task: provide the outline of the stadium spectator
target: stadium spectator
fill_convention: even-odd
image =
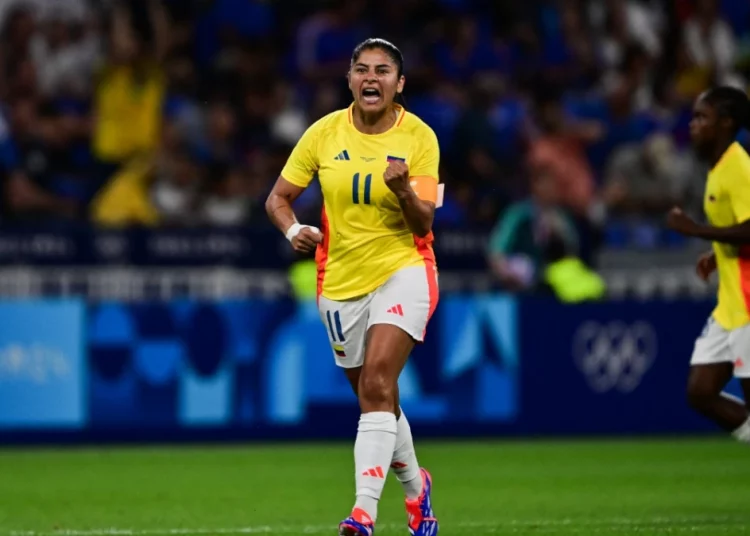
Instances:
[[[362,0],[325,0],[323,9],[314,13],[306,18],[300,23],[296,36],[296,47],[295,67],[305,81],[313,83],[323,82],[338,78],[343,79],[349,64],[349,52],[368,35],[369,31],[362,15],[368,3]]]
[[[40,110],[34,96],[12,100],[10,127],[3,145],[4,205],[5,221],[19,223],[34,223],[52,219],[70,219],[77,216],[79,205],[75,199],[66,197],[59,192],[60,178],[67,172],[73,171],[74,165],[67,150],[75,134],[74,130],[68,128],[64,118],[51,109]]]
[[[652,213],[677,194],[699,211],[701,195],[689,184],[698,169],[685,153],[692,100],[714,80],[744,86],[750,75],[750,8],[745,0],[640,0],[491,2],[484,0],[385,0],[381,2],[328,0],[319,4],[293,0],[281,4],[264,0],[106,0],[0,0],[0,123],[8,126],[0,137],[0,174],[3,190],[3,221],[17,223],[35,217],[74,219],[83,214],[96,215],[95,223],[106,221],[183,225],[183,205],[169,218],[154,202],[155,191],[163,202],[176,199],[174,171],[148,175],[138,199],[149,201],[156,217],[121,215],[131,207],[121,181],[143,162],[182,158],[184,173],[196,225],[266,225],[259,206],[275,178],[274,173],[306,127],[329,112],[349,104],[344,77],[351,45],[372,34],[391,38],[408,51],[406,106],[432,126],[440,142],[445,204],[436,214],[436,225],[487,232],[503,211],[526,195],[529,172],[550,174],[562,186],[561,201],[578,228],[580,256],[592,263],[600,226],[621,229],[620,215],[653,229]],[[673,166],[653,165],[653,150],[642,145],[656,132],[670,137],[658,143],[675,154]],[[319,213],[320,199],[310,192],[299,203],[311,220]],[[162,145],[167,129],[179,133],[179,152]],[[101,215],[103,197],[121,203],[108,218]],[[608,231],[606,247],[622,247],[623,241]],[[655,187],[646,204],[638,200],[646,184]],[[562,90],[542,97],[550,83]]]
[[[717,0],[695,0],[693,15],[685,22],[684,31],[685,44],[689,58],[695,66],[704,72],[709,81],[722,85],[727,84],[741,86],[745,83],[739,76],[735,69],[737,57],[737,42],[731,26],[722,18]]]
[[[252,193],[251,186],[243,170],[236,168],[228,168],[219,164],[210,170],[208,181],[207,193],[204,198],[199,201],[199,223],[206,226],[221,227],[239,226],[247,223],[251,215]]]
[[[169,152],[164,152],[156,157],[144,157],[132,159],[118,171],[94,199],[92,206],[92,217],[97,224],[109,227],[150,226],[182,227],[201,223],[194,213],[199,205],[199,195],[201,183],[201,169],[190,153],[181,147]]]
[[[457,122],[452,150],[456,161],[462,163],[464,168],[460,178],[471,185],[477,193],[491,191],[506,204],[517,187],[512,181],[522,163],[516,156],[522,151],[522,133],[525,111],[522,102],[504,89],[504,80],[495,76],[485,75],[476,77],[470,91],[469,102]]]
[[[559,203],[562,193],[560,184],[553,171],[540,166],[532,168],[531,181],[531,195],[529,199],[515,203],[508,208],[494,227],[490,240],[489,251],[489,261],[492,271],[504,289],[518,291],[527,291],[535,289],[542,282],[548,243],[554,237],[564,244],[563,248],[566,253],[575,255],[578,249],[578,236],[574,223]]]
[[[559,94],[555,89],[542,87],[538,90],[535,109],[536,121],[539,132],[531,141],[528,153],[528,163],[530,168],[536,172],[543,169],[556,182],[561,204],[575,216],[583,219],[587,218],[595,200],[596,190],[593,171],[585,153],[586,146],[602,138],[604,134],[603,127],[598,121],[579,121],[566,116]]]
[[[610,161],[605,176],[604,197],[612,214],[616,215],[660,217],[673,206],[687,206],[693,209],[699,208],[702,202],[704,181],[700,168],[689,154],[679,152],[671,138],[663,134],[656,134],[641,143],[628,144],[617,149]]]
[[[663,40],[662,33],[665,27],[664,3],[656,1],[618,0],[607,0],[600,2],[590,2],[589,7],[589,15],[593,25],[599,35],[598,40],[600,44],[604,70],[615,69],[623,63],[628,47],[635,45],[647,52],[651,59],[658,59],[663,51]]]
[[[93,152],[100,165],[102,177],[106,178],[121,165],[140,153],[155,152],[159,142],[166,88],[162,63],[167,51],[169,35],[164,12],[156,2],[117,6],[112,15],[111,34],[108,57],[102,70],[97,77],[94,104],[95,122],[93,136]]]
[[[91,81],[94,70],[100,59],[101,47],[98,20],[81,5],[62,3],[55,9],[48,9],[43,17],[39,18],[40,31],[36,32],[30,44],[30,55],[35,65],[40,94],[46,98],[55,99],[66,97],[80,99],[89,98],[91,91]]]

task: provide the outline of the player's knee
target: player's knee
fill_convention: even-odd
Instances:
[[[709,389],[704,385],[696,381],[690,381],[688,384],[686,393],[689,406],[698,411],[704,410],[712,404],[718,394]]]
[[[393,407],[395,398],[395,387],[392,380],[382,371],[375,370],[362,374],[359,385],[358,396],[361,408],[363,412],[376,411],[394,411]]]

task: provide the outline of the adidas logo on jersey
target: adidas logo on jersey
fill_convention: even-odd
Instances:
[[[335,160],[344,160],[349,161],[350,159],[349,155],[347,150],[344,150],[338,154],[334,159]]]

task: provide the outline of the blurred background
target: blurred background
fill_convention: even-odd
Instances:
[[[304,434],[331,405],[356,412],[356,406],[333,362],[314,304],[314,264],[294,255],[285,239],[269,222],[262,205],[296,141],[313,121],[350,103],[345,77],[354,45],[371,35],[394,41],[406,55],[406,106],[435,129],[442,149],[441,179],[446,185],[446,204],[437,211],[435,227],[442,300],[428,339],[402,377],[402,393],[417,425],[434,426],[446,417],[492,431],[597,431],[590,421],[536,423],[524,398],[547,388],[524,376],[526,368],[557,366],[580,386],[581,400],[612,391],[635,392],[645,379],[676,371],[672,409],[647,421],[632,408],[650,397],[610,399],[628,405],[631,424],[614,429],[661,431],[701,427],[682,404],[682,379],[695,338],[711,308],[716,285],[701,283],[694,274],[695,259],[709,244],[687,240],[664,229],[667,209],[678,204],[700,219],[705,169],[690,153],[688,128],[693,100],[711,84],[747,86],[750,79],[750,4],[744,0],[541,0],[522,3],[482,0],[287,1],[249,0],[5,0],[0,3],[0,257],[1,335],[0,360],[0,428],[41,435],[71,426],[85,436],[127,438],[214,433]],[[295,205],[301,221],[318,225],[322,198],[315,182]],[[314,435],[338,434],[338,420]]]
[[[117,1],[57,0],[4,0],[1,5],[0,132],[2,292],[28,295],[74,283],[93,293],[90,268],[107,263],[123,267],[177,265],[283,270],[290,263],[264,213],[263,202],[296,140],[310,123],[351,101],[344,78],[353,46],[370,35],[393,40],[406,54],[406,105],[436,130],[442,149],[441,179],[447,186],[446,204],[437,214],[438,247],[446,287],[549,293],[549,264],[573,256],[605,280],[607,297],[709,295],[714,291],[691,276],[695,253],[705,248],[663,230],[664,211],[678,204],[700,217],[704,171],[689,153],[688,126],[693,98],[713,83],[746,87],[750,68],[750,8],[745,0],[585,0],[511,2],[483,0],[324,1],[202,0]],[[298,206],[302,220],[317,223],[321,200],[314,184]],[[38,264],[75,266],[73,271],[42,273]],[[249,285],[244,273],[223,278],[233,287]],[[260,287],[281,288],[284,279],[269,277]],[[169,294],[178,280],[167,276],[161,287]],[[221,281],[209,270],[200,281]]]
[[[694,98],[715,83],[747,88],[750,77],[750,1],[737,0],[0,0],[0,445],[107,444],[107,449],[62,451],[0,450],[0,536],[52,536],[333,533],[351,498],[351,445],[359,414],[355,398],[335,362],[315,304],[315,266],[298,256],[266,217],[263,204],[294,144],[313,121],[352,102],[344,80],[353,47],[368,36],[384,37],[399,45],[406,58],[405,104],[435,130],[440,143],[445,205],[436,212],[435,233],[442,296],[424,344],[417,347],[399,382],[401,401],[418,441],[420,458],[436,476],[438,514],[447,534],[666,534],[743,534],[749,525],[746,451],[728,441],[689,438],[718,431],[687,408],[684,392],[692,346],[714,304],[716,283],[704,284],[693,274],[696,257],[710,246],[665,231],[664,214],[676,204],[701,220],[705,168],[690,154],[688,128]],[[243,449],[113,449],[113,443],[243,441]],[[389,483],[379,533],[403,532],[401,492]],[[322,198],[315,182],[295,204],[300,221],[318,226]],[[520,444],[442,441],[458,438],[549,438]],[[669,435],[665,441],[601,442],[593,437]],[[247,445],[265,440],[289,440],[287,448]],[[310,439],[343,439],[334,446],[301,444]],[[583,436],[579,442],[549,443],[559,436]]]

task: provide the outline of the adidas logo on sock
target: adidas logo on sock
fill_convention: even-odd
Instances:
[[[335,158],[334,156],[334,160],[344,160],[349,161],[350,159],[349,155],[347,150],[342,150]]]
[[[371,476],[377,478],[385,478],[385,475],[381,466],[376,466],[376,467],[365,470],[362,474],[364,476]]]

